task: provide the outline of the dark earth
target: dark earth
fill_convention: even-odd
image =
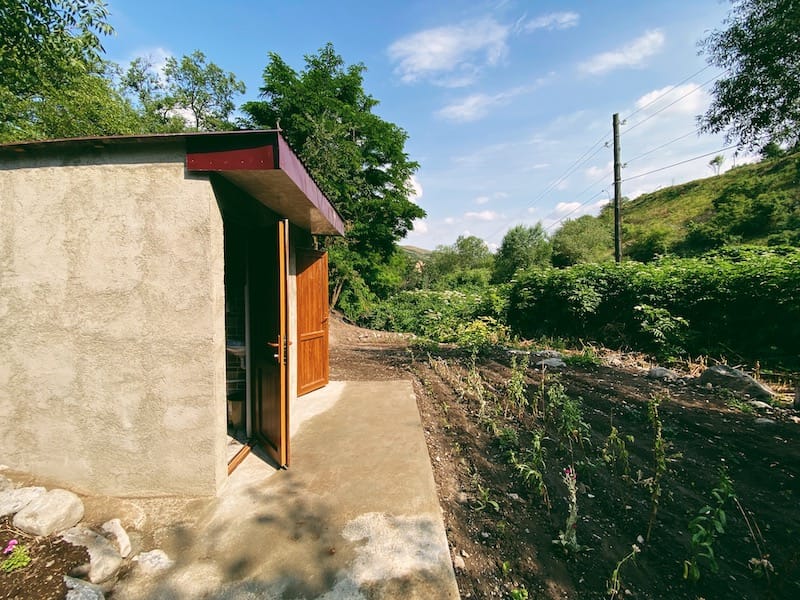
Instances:
[[[474,370],[469,356],[450,349],[428,350],[415,347],[408,336],[363,330],[332,318],[331,379],[413,378],[452,553],[456,557],[456,574],[462,598],[609,598],[612,573],[635,543],[642,551],[620,567],[617,597],[659,599],[800,598],[800,456],[798,412],[789,410],[789,394],[777,409],[757,412],[728,392],[689,385],[668,384],[643,377],[642,358],[614,353],[601,360],[575,361],[557,372],[530,368],[525,371],[526,396],[532,402],[545,379],[545,389],[559,381],[569,397],[581,399],[583,420],[590,426],[586,441],[568,446],[547,435],[543,441],[546,466],[543,470],[550,506],[514,470],[507,460],[508,445],[523,454],[537,424],[531,410],[504,410],[503,399],[512,371],[508,352],[476,358]],[[735,497],[725,503],[726,524],[712,541],[718,571],[699,558],[700,579],[695,582],[684,579],[684,561],[692,556],[688,524],[705,505],[715,503],[711,491],[719,485],[721,466],[732,481]],[[644,543],[652,511],[652,494],[645,481],[655,473],[654,428],[648,417],[648,403],[654,396],[660,398],[659,410],[668,461],[649,541]],[[577,553],[568,553],[552,542],[565,527],[568,492],[560,476],[567,465],[576,468],[578,481]],[[628,474],[600,458],[613,423],[625,441],[629,459]],[[479,399],[465,390],[470,371],[479,373],[485,392],[483,418]],[[496,408],[487,428],[485,414]],[[502,443],[517,436],[518,445]]]
[[[335,315],[331,319],[331,380],[411,379],[415,387],[462,598],[563,599],[609,598],[613,571],[635,544],[642,550],[618,568],[618,598],[711,600],[715,599],[800,598],[800,448],[800,414],[788,409],[788,393],[774,410],[756,412],[731,394],[690,385],[668,384],[644,378],[642,357],[599,352],[603,359],[575,360],[557,371],[530,367],[524,371],[524,393],[529,405],[518,409],[507,402],[512,358],[506,351],[473,358],[454,349],[422,347],[408,336],[356,328]],[[33,560],[27,567],[9,574],[0,569],[0,599],[64,599],[66,592],[62,575],[89,560],[86,551],[53,537],[35,539],[16,530],[7,518],[0,519],[0,544],[14,537],[27,547]],[[509,449],[521,458],[532,445],[532,432],[543,425],[531,406],[558,383],[570,398],[580,398],[582,420],[588,427],[582,440],[560,439],[549,429],[541,441],[544,452],[542,473],[549,503],[509,462]],[[699,560],[700,579],[695,582],[684,579],[684,561],[692,556],[688,524],[706,504],[714,504],[713,491],[725,466],[736,496],[725,504],[726,524],[713,540],[717,571],[704,559]],[[652,513],[652,489],[645,484],[655,475],[654,428],[648,416],[648,401],[657,396],[668,461],[649,541],[644,541]],[[577,470],[577,552],[568,552],[553,542],[564,529],[569,507],[562,471],[569,466]],[[607,465],[601,454],[613,424],[625,442],[630,464],[626,473],[619,462]],[[482,388],[483,403],[475,391]]]

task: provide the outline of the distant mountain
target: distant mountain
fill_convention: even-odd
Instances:
[[[400,249],[407,253],[415,262],[418,261],[426,262],[433,251],[417,247],[405,245],[400,245]]]

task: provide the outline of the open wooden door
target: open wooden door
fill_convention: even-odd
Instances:
[[[327,253],[309,249],[298,249],[296,263],[297,299],[298,305],[297,334],[298,342],[297,355],[298,385],[297,396],[303,395],[327,385],[329,376],[329,341],[328,269]]]
[[[251,337],[253,365],[252,397],[253,401],[253,434],[256,439],[280,466],[289,466],[289,424],[287,303],[288,221],[279,220],[273,229],[262,229],[257,232],[252,244],[250,289],[251,287]]]

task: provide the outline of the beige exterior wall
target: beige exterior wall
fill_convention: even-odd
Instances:
[[[0,438],[0,464],[67,482],[83,490],[114,495],[216,494],[226,480],[224,256],[222,216],[207,178],[185,174],[183,148],[172,147],[155,154],[123,150],[70,161],[20,159],[0,165]]]

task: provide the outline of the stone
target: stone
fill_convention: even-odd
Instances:
[[[62,539],[72,544],[86,547],[90,556],[88,574],[89,582],[97,584],[109,580],[116,576],[122,566],[122,558],[113,544],[103,536],[87,528],[78,526],[67,530],[62,534]]]
[[[47,536],[55,532],[64,530],[75,526],[84,517],[84,504],[76,494],[62,489],[53,489],[35,498],[17,513],[13,520],[13,525],[24,532],[38,536]]]
[[[563,353],[553,350],[541,350],[543,351],[534,352],[533,354],[534,358],[542,360],[543,359],[563,359]]]
[[[718,387],[722,387],[746,394],[754,398],[768,399],[774,397],[774,392],[764,385],[756,381],[752,377],[741,371],[725,365],[715,365],[708,368],[699,376],[697,380],[700,385]]]
[[[677,381],[680,377],[678,373],[669,369],[662,367],[659,366],[650,368],[646,374],[646,377],[652,379],[656,379],[664,381],[673,382]]]
[[[36,498],[44,494],[46,490],[44,487],[21,487],[23,488],[12,489],[4,492],[0,492],[0,517],[15,514]]]
[[[768,426],[776,424],[776,421],[773,419],[765,417],[758,417],[760,418],[756,418],[754,422],[758,425],[763,425]]]
[[[121,557],[125,558],[131,553],[131,543],[128,534],[122,526],[119,517],[108,521],[101,526],[102,530],[112,535],[116,540]]]
[[[747,403],[754,408],[760,410],[771,410],[773,407],[769,404],[765,402],[756,400],[752,400]]]
[[[460,570],[462,571],[466,570],[466,566],[465,561],[463,557],[459,555],[455,555],[453,559],[453,566],[456,570]]]
[[[173,566],[174,563],[162,549],[155,549],[148,552],[140,553],[132,559],[138,563],[140,572],[150,575],[168,569]]]
[[[0,474],[0,493],[8,491],[13,489],[13,483],[6,477]]]
[[[536,366],[540,367],[557,368],[561,368],[566,367],[566,363],[560,358],[553,357],[551,358],[546,358],[542,360],[535,363]]]
[[[64,581],[68,590],[65,600],[105,600],[105,596],[102,590],[99,586],[90,583],[83,580],[67,576],[64,576]]]

